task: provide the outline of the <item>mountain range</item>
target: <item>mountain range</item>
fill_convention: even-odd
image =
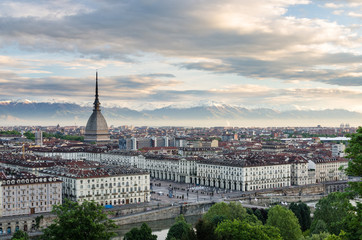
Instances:
[[[278,111],[266,108],[250,109],[222,104],[206,105],[183,108],[169,107],[160,108],[152,110],[142,110],[138,111],[127,108],[114,107],[110,108],[102,108],[102,112],[108,123],[117,126],[121,125],[176,126],[274,126],[311,126],[316,124],[320,124],[326,126],[339,126],[340,123],[350,123],[352,126],[362,124],[362,113],[339,109],[315,110],[300,110]],[[63,125],[86,125],[87,120],[92,112],[92,108],[72,103],[54,103],[22,101],[4,101],[0,103],[0,125],[54,125],[58,124]]]

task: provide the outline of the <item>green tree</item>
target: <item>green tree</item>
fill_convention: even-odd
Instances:
[[[323,240],[330,236],[331,235],[327,232],[323,232],[318,234],[313,234],[310,236],[308,236],[300,238],[300,240]]]
[[[351,139],[348,146],[345,151],[348,155],[346,157],[351,159],[348,164],[348,166],[346,169],[346,174],[350,176],[362,177],[362,127],[359,127],[356,132],[357,133],[351,134]],[[360,196],[362,196],[362,181],[358,181],[356,182],[351,182],[349,183],[353,191]]]
[[[216,227],[216,225],[205,220],[201,218],[202,219],[199,219],[195,227],[197,240],[217,240],[217,236],[214,232]]]
[[[316,220],[313,226],[312,233],[315,234],[319,234],[324,232],[328,232],[328,228],[326,223],[323,220],[319,219],[320,220]]]
[[[116,235],[113,231],[118,227],[113,222],[113,221],[107,218],[107,216],[103,211],[103,207],[94,202],[85,201],[80,205],[67,199],[63,204],[54,206],[53,211],[57,216],[53,224],[43,230],[43,234],[42,239],[47,240],[56,240],[60,239],[65,240],[100,240],[98,239],[107,240]]]
[[[29,131],[27,132],[25,132],[24,135],[26,138],[34,141],[35,139],[35,134]]]
[[[11,239],[12,240],[28,240],[30,239],[28,234],[25,232],[21,230],[19,230],[15,232]]]
[[[242,239],[255,240],[282,240],[278,229],[274,227],[255,224],[253,223],[248,223],[246,220],[242,221],[238,219],[234,219],[233,221],[229,220],[224,221],[219,224],[216,229],[215,232],[218,236],[220,240],[238,240]]]
[[[298,219],[300,225],[303,232],[310,228],[311,222],[310,212],[310,208],[304,203],[303,202],[300,202],[296,203],[291,203],[289,207],[289,208],[295,215]]]
[[[350,160],[346,169],[346,174],[350,176],[362,177],[362,127],[360,126],[355,133],[350,135],[351,139],[347,148],[346,149],[347,156]],[[360,201],[356,201],[356,206],[350,206],[350,213],[342,221],[344,226],[345,236],[348,239],[362,239],[362,204]],[[349,182],[350,186],[349,192],[351,193],[350,198],[362,196],[362,181],[358,181],[354,182]]]
[[[352,206],[349,201],[346,194],[338,192],[330,193],[327,197],[320,199],[316,205],[316,209],[315,209],[313,222],[311,228],[311,232],[315,234],[315,229],[318,221],[323,220],[327,226],[328,232],[334,234],[338,235],[342,229],[345,229],[345,223],[344,219],[349,216],[347,215],[353,214],[351,210],[352,210]]]
[[[21,133],[15,130],[11,130],[7,131],[0,131],[0,135],[21,135]]]
[[[173,224],[169,230],[167,235],[166,240],[170,240],[174,239],[179,240],[191,240],[196,239],[196,236],[194,232],[191,224],[188,224],[182,214],[180,216],[176,218],[176,220],[175,224]]]
[[[259,220],[264,224],[266,223],[266,220],[263,215],[261,211],[262,210],[256,209],[254,213],[254,214],[258,219]]]
[[[137,227],[133,228],[128,232],[125,234],[124,239],[125,240],[157,240],[157,236],[156,235],[152,235],[152,231],[150,227],[145,223],[143,223],[139,230]]]
[[[228,204],[224,202],[220,202],[213,205],[203,217],[204,220],[207,221],[216,223],[216,224],[226,219],[231,220],[238,219],[242,220],[247,219],[249,223],[250,222],[258,222],[258,221],[255,215],[251,215],[247,213],[246,209],[243,207],[241,203],[237,202],[231,202]],[[217,219],[221,221],[214,221],[217,220]]]
[[[270,209],[268,213],[267,225],[273,226],[278,228],[280,231],[281,235],[284,240],[294,240],[299,238],[303,235],[302,234],[298,220],[292,211],[289,210],[281,206],[277,205]]]

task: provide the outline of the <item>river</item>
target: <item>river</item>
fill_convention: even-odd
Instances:
[[[175,219],[167,219],[163,220],[160,220],[156,221],[146,222],[148,225],[152,230],[152,234],[157,235],[157,240],[164,240],[166,239],[169,228],[175,223]],[[143,223],[134,223],[136,224],[131,224],[123,225],[119,226],[119,227],[116,232],[117,232],[118,236],[112,239],[115,240],[122,240],[124,235],[133,228],[135,227],[139,228],[142,224]],[[198,216],[189,216],[185,217],[186,221],[194,226],[197,222],[201,215],[196,215]]]

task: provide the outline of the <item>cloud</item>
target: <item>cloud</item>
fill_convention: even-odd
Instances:
[[[200,69],[223,73],[233,73],[258,79],[265,78],[279,78],[283,80],[296,79],[300,80],[328,82],[329,75],[337,73],[342,76],[352,67],[345,65],[361,63],[361,55],[352,55],[352,51],[361,47],[362,43],[361,37],[349,28],[327,20],[300,18],[286,16],[289,6],[301,4],[309,4],[309,1],[264,0],[260,1],[237,1],[230,0],[221,4],[217,1],[208,1],[206,5],[203,0],[193,1],[161,1],[130,1],[126,2],[108,1],[101,3],[92,2],[84,11],[79,10],[85,5],[77,4],[59,18],[51,19],[44,17],[29,16],[19,13],[9,14],[0,18],[0,25],[3,30],[1,45],[16,44],[28,51],[39,51],[76,53],[80,56],[101,61],[129,61],[132,54],[155,53],[170,57],[185,58],[201,57],[210,61],[197,63],[183,64],[184,69]],[[328,71],[315,69],[320,65],[327,63],[332,66],[344,64],[345,70]],[[51,10],[59,6],[54,3],[32,5],[36,14],[44,9]],[[72,2],[61,1],[61,11],[68,9]],[[325,3],[327,7],[339,7],[338,3]],[[21,2],[5,2],[15,6]],[[360,66],[354,67],[355,71],[360,71]],[[86,60],[77,64],[87,65]],[[331,57],[336,63],[329,61]],[[303,67],[303,72],[298,71]],[[220,63],[210,62],[214,60]]]
[[[0,93],[3,96],[26,96],[33,99],[40,100],[47,99],[50,95],[54,98],[61,99],[65,97],[71,97],[72,101],[78,101],[80,102],[89,101],[93,98],[94,86],[95,81],[93,76],[85,78],[61,77],[45,77],[37,78],[23,77],[10,72],[0,72],[0,82],[1,86]],[[101,97],[106,101],[110,99],[113,101],[117,101],[117,99],[143,99],[139,96],[146,96],[154,92],[159,89],[180,84],[181,82],[175,79],[169,80],[167,78],[168,74],[160,73],[155,73],[154,76],[144,76],[140,75],[124,76],[103,77],[99,78],[100,92]],[[166,80],[160,80],[155,76],[161,76]]]
[[[75,15],[83,13],[89,13],[91,10],[85,5],[66,0],[50,1],[37,1],[39,2],[32,1],[30,2],[25,0],[19,1],[11,1],[3,0],[0,4],[0,16],[4,17],[21,18],[27,18],[31,17],[39,19],[44,18],[53,20],[63,18],[63,17]]]
[[[362,18],[362,13],[350,12],[349,11],[348,16],[354,17],[361,18]]]
[[[176,65],[182,68],[216,72],[217,73],[234,73],[256,79],[279,79],[287,81],[292,80],[315,81],[334,85],[351,86],[362,86],[362,80],[361,76],[354,77],[349,75],[361,72],[362,68],[362,56],[347,53],[329,54],[324,54],[316,56],[307,53],[297,58],[294,56],[289,56],[279,59],[279,61],[267,60],[262,60],[250,58],[232,58],[224,59],[223,62],[200,62],[182,63]],[[354,65],[354,67],[347,67],[350,65]]]
[[[345,6],[344,4],[338,4],[330,2],[331,3],[325,3],[324,6],[328,8],[335,8],[333,9],[341,8]]]
[[[206,99],[213,100],[223,103],[251,108],[266,107],[268,108],[287,109],[297,106],[304,109],[317,109],[340,108],[346,108],[347,104],[348,109],[362,111],[358,100],[362,98],[362,91],[358,90],[331,89],[311,88],[291,88],[281,89],[265,87],[261,87],[257,85],[233,85],[218,89],[202,90],[158,90],[153,94],[145,96],[145,99],[150,102],[158,103],[158,106],[165,106],[169,105],[185,107],[197,105]]]
[[[0,56],[2,75],[0,79],[2,96],[30,96],[44,99],[50,96],[59,99],[74,99],[87,102],[93,98],[93,77],[63,77],[59,69],[74,73],[87,72],[91,69],[112,67],[100,80],[102,102],[126,101],[124,104],[140,104],[145,101],[157,104],[188,104],[205,99],[221,99],[226,102],[256,105],[285,105],[292,104],[312,106],[314,98],[325,96],[328,101],[320,101],[320,106],[327,106],[329,101],[338,104],[328,96],[339,95],[337,99],[346,104],[348,90],[342,93],[316,91],[320,94],[314,94],[314,90],[288,90],[284,85],[275,89],[259,85],[261,81],[272,79],[282,83],[293,82],[328,84],[330,88],[355,86],[361,86],[362,58],[362,39],[358,26],[346,26],[336,20],[325,18],[292,16],[291,7],[304,6],[311,9],[315,5],[311,1],[299,0],[228,0],[220,2],[215,0],[153,1],[142,0],[136,1],[64,1],[1,1],[0,6],[0,27],[2,31],[0,42],[1,49],[12,48],[16,51],[30,55],[27,59],[19,57]],[[323,2],[330,11],[350,12],[349,20],[358,17],[358,10],[341,9],[345,4],[348,8],[361,1],[340,1]],[[221,74],[242,76],[246,78],[235,77],[234,85],[226,85],[220,80],[218,87],[203,81],[199,75],[204,73],[190,70],[197,70],[218,75],[206,75],[209,81],[214,83]],[[141,57],[150,55],[156,60],[145,69]],[[203,88],[198,88],[191,84],[186,89],[183,83],[192,81]],[[157,68],[160,63],[156,56],[162,56],[165,67]],[[239,84],[245,78],[252,84]],[[348,92],[357,99],[362,95]],[[118,73],[127,68],[128,72],[123,74]],[[33,79],[30,74],[37,74]]]

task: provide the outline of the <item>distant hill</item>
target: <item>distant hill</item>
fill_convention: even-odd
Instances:
[[[247,122],[249,125],[255,123],[255,126],[265,123],[271,122],[276,124],[281,121],[302,122],[314,124],[314,122],[321,123],[334,121],[337,127],[341,122],[350,123],[362,124],[362,114],[360,113],[340,109],[312,111],[308,110],[277,111],[265,108],[255,109],[249,109],[221,104],[206,106],[200,106],[185,108],[180,108],[168,107],[151,110],[138,111],[127,108],[102,108],[102,112],[107,120],[108,124],[122,125],[126,124],[141,125],[195,125],[193,126],[224,125],[230,124],[237,125],[242,125]],[[58,124],[65,125],[86,125],[86,122],[92,112],[92,108],[70,103],[57,103],[33,102],[8,101],[4,102],[0,102],[0,125],[54,125]]]

